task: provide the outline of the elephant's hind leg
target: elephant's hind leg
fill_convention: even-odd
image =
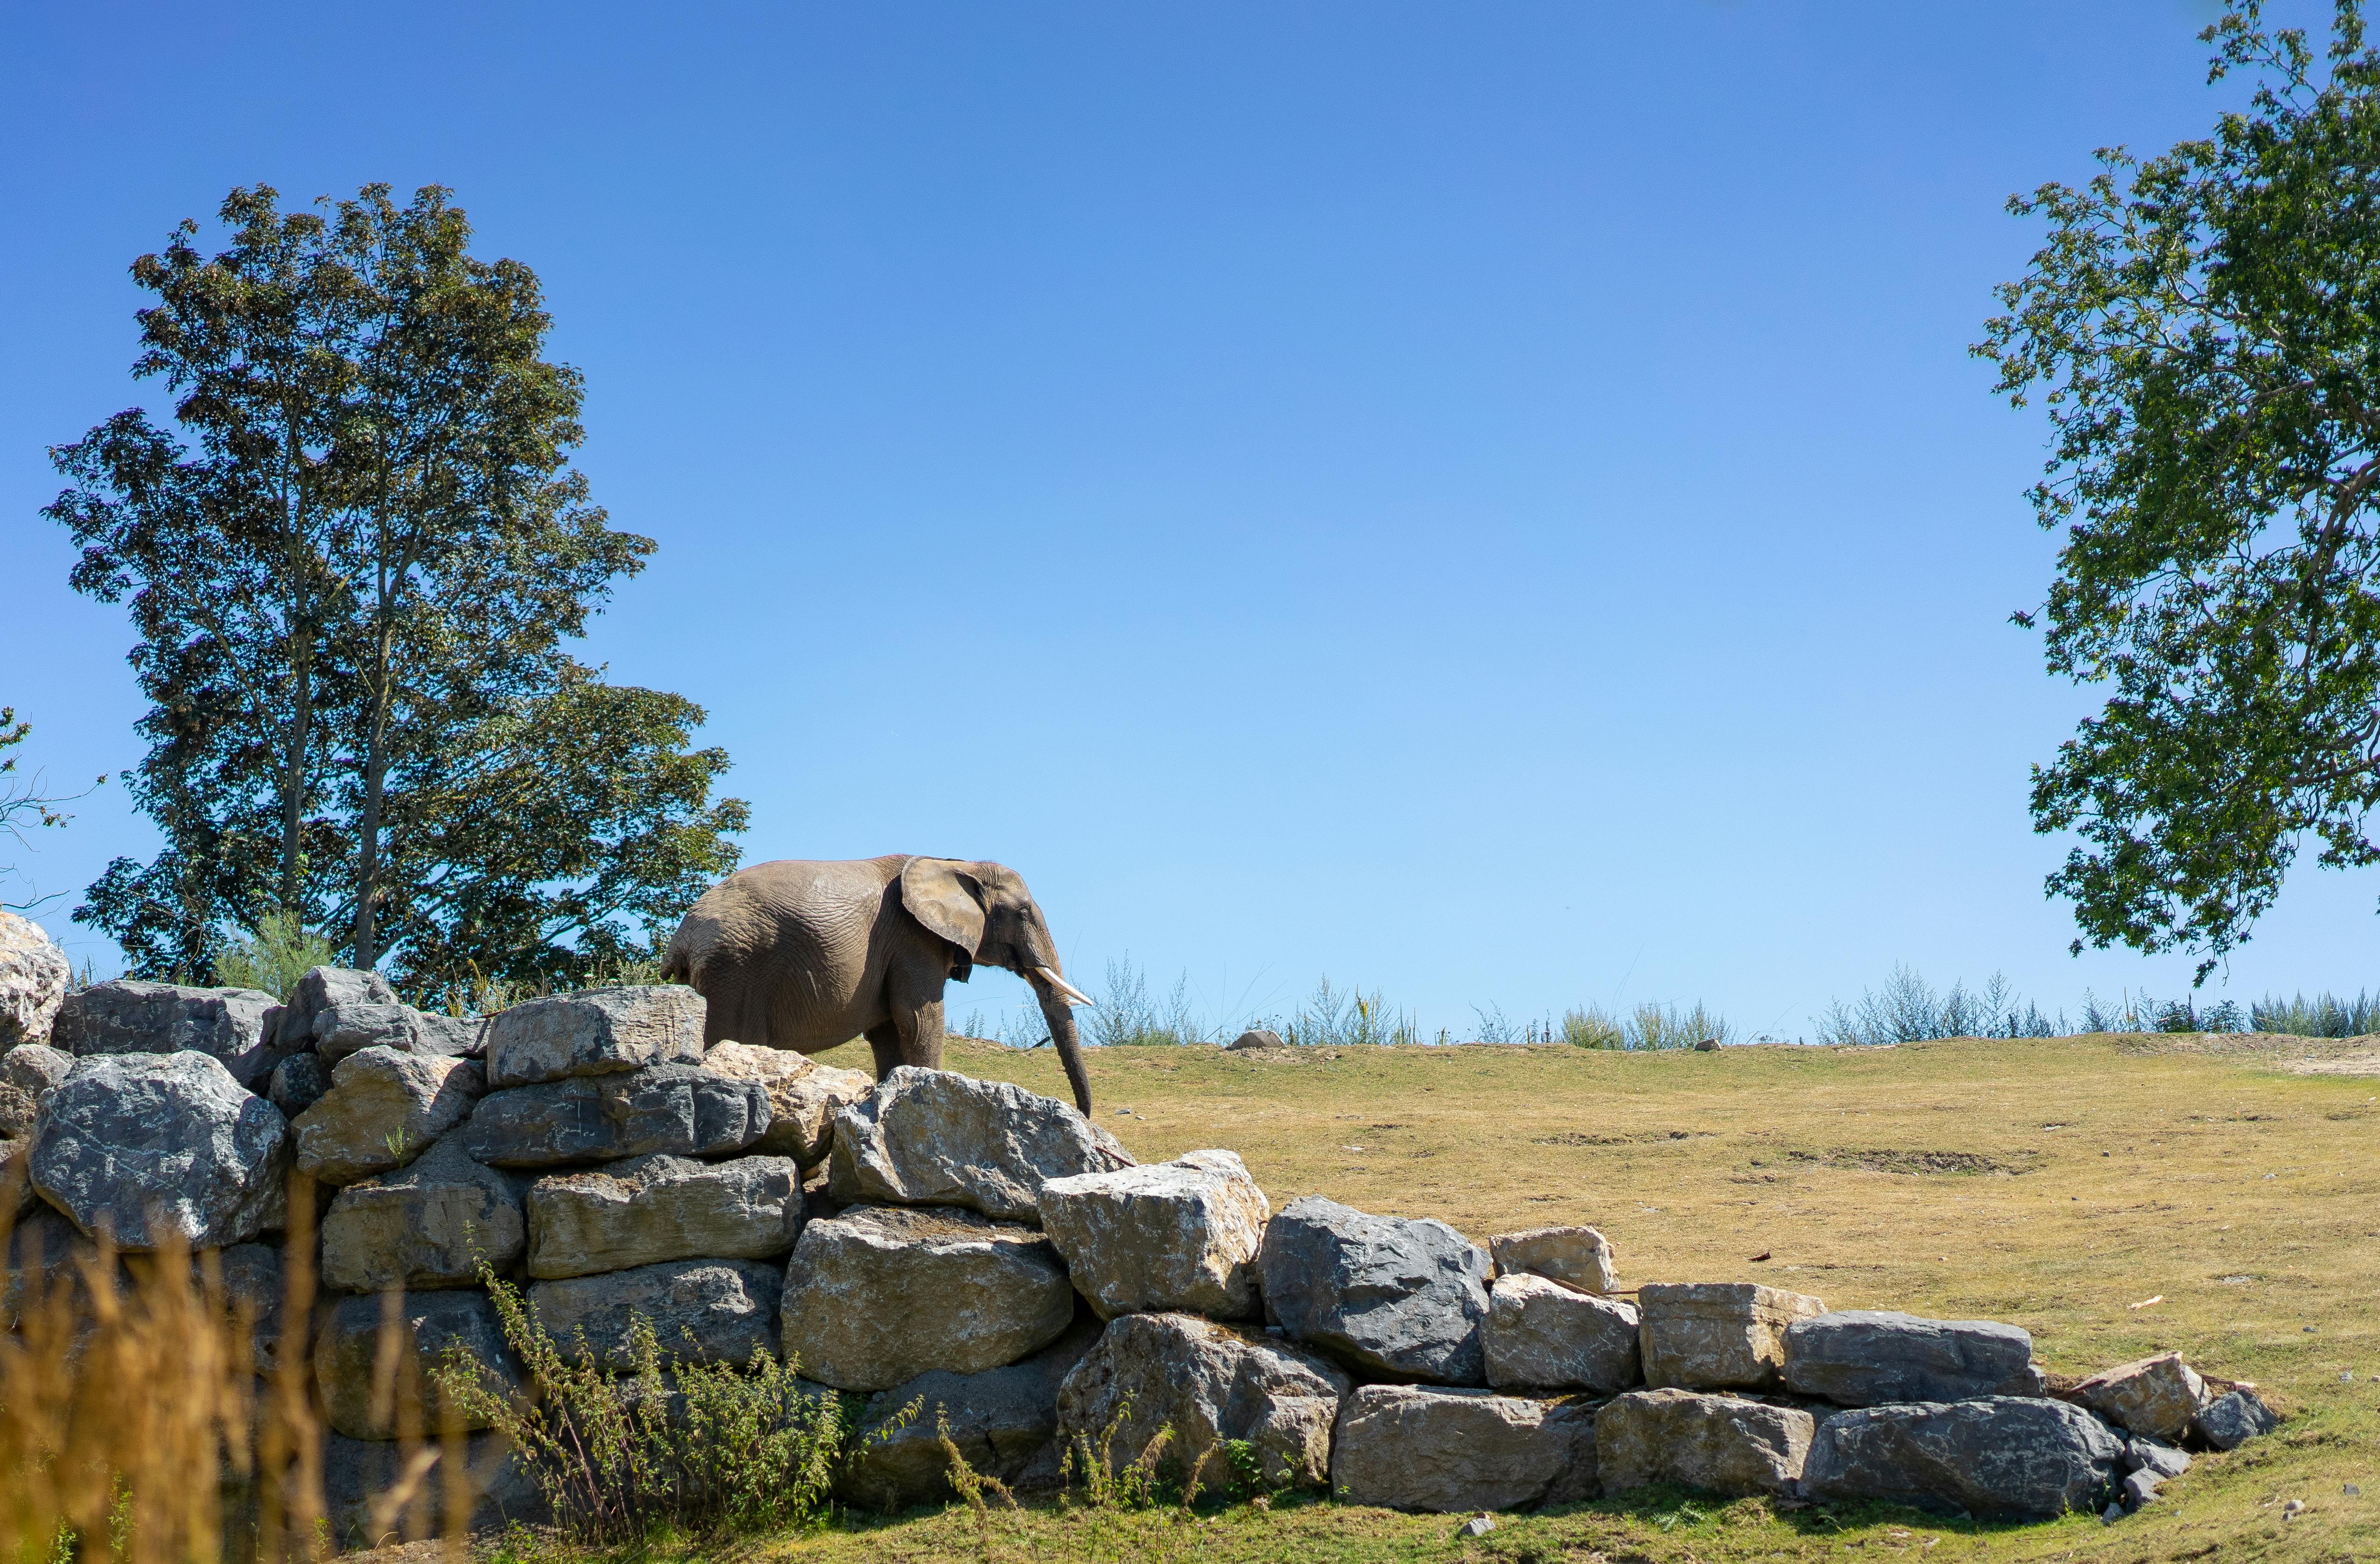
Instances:
[[[880,1083],[895,1068],[904,1062],[897,1031],[892,1023],[888,1021],[869,1028],[864,1035],[871,1048],[877,1078]]]

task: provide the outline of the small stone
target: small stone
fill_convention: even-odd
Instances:
[[[2045,1399],[1993,1396],[1956,1402],[1886,1405],[1833,1414],[1819,1427],[1804,1470],[1803,1494],[1818,1500],[1875,1501],[1993,1518],[2045,1517],[2098,1508],[2115,1482],[2125,1442],[2089,1412],[2068,1402]]]
[[[770,1129],[753,1149],[764,1154],[794,1158],[806,1171],[825,1160],[832,1147],[833,1116],[844,1107],[868,1099],[876,1090],[876,1081],[865,1073],[818,1065],[805,1055],[786,1050],[723,1041],[711,1046],[702,1058],[703,1067],[724,1076],[759,1082],[767,1091],[772,1112]]]
[[[2250,1439],[2272,1432],[2279,1421],[2252,1388],[2240,1388],[2215,1399],[2196,1414],[2193,1425],[2200,1437],[2217,1450],[2230,1450]]]
[[[1162,1432],[1171,1431],[1163,1454],[1201,1473],[1201,1485],[1211,1492],[1233,1477],[1215,1450],[1227,1440],[1249,1443],[1266,1484],[1321,1488],[1330,1481],[1332,1428],[1351,1381],[1320,1356],[1259,1331],[1176,1313],[1127,1315],[1113,1321],[1059,1388],[1058,1408],[1062,1437],[1081,1459],[1106,1460],[1119,1470],[1143,1459]]]
[[[2100,1516],[2103,1525],[2112,1525],[2124,1517],[2124,1509],[2120,1501],[2110,1501]]]
[[[1256,1049],[1279,1049],[1288,1046],[1277,1032],[1264,1028],[1253,1028],[1245,1031],[1225,1047],[1228,1051],[1243,1051]]]
[[[1058,1257],[1042,1233],[961,1209],[858,1206],[806,1225],[786,1271],[782,1326],[783,1348],[805,1376],[839,1389],[876,1392],[935,1368],[967,1376],[1014,1363],[1055,1340],[1073,1319],[1075,1294]]]
[[[2084,1379],[2067,1393],[2067,1397],[2128,1431],[2168,1440],[2180,1438],[2207,1400],[2203,1379],[2182,1361],[2178,1352],[2169,1352],[2118,1366]]]
[[[1734,1388],[1773,1390],[1783,1385],[1784,1331],[1794,1320],[1825,1315],[1826,1305],[1817,1298],[1749,1283],[1646,1284],[1638,1292],[1643,1367],[1647,1386],[1706,1389]]]
[[[480,1052],[482,1021],[476,1018],[455,1018],[419,1011],[402,1004],[349,1001],[324,1009],[314,1020],[314,1050],[327,1065],[334,1065],[365,1048],[382,1047],[425,1055],[461,1058]]]
[[[275,1067],[269,1080],[267,1097],[285,1116],[294,1119],[319,1101],[331,1086],[330,1071],[317,1053],[308,1052],[287,1055]]]
[[[1595,1413],[1583,1404],[1506,1396],[1481,1389],[1374,1385],[1358,1388],[1342,1402],[1331,1454],[1333,1495],[1346,1502],[1443,1513],[1574,1502],[1595,1496],[1597,1448]]]
[[[69,994],[59,1007],[52,1034],[52,1045],[79,1058],[194,1051],[216,1058],[244,1088],[264,1079],[280,1058],[272,1042],[282,1007],[273,996],[258,990],[186,987],[120,978]]]
[[[490,1093],[480,1104],[464,1134],[473,1158],[494,1167],[540,1168],[615,1160],[646,1154],[712,1157],[742,1151],[765,1136],[771,1121],[767,1091],[757,1082],[734,1080],[691,1065],[654,1065],[630,1073],[574,1078]]]
[[[1785,1329],[1784,1383],[1791,1392],[1854,1407],[1897,1402],[1955,1401],[1985,1395],[2035,1397],[2041,1393],[2041,1377],[2032,1365],[2032,1339],[2020,1328],[1990,1321],[1940,1321],[1888,1311],[1846,1310],[1793,1321]]]
[[[1226,1150],[1193,1151],[1172,1162],[1050,1180],[1038,1196],[1042,1223],[1081,1291],[1103,1319],[1138,1312],[1191,1312],[1220,1319],[1249,1318],[1257,1315],[1257,1264],[1269,1214],[1269,1204],[1237,1156]]]
[[[526,1253],[525,1178],[480,1164],[469,1157],[459,1138],[449,1135],[406,1167],[340,1188],[322,1222],[322,1276],[327,1288],[364,1294],[397,1286],[415,1291],[475,1285],[482,1265],[500,1275],[509,1274]]]
[[[350,1055],[333,1069],[331,1088],[296,1121],[298,1170],[326,1184],[339,1186],[410,1163],[442,1135],[469,1116],[484,1087],[480,1067],[473,1061],[376,1046]]]
[[[1266,1315],[1293,1339],[1313,1345],[1366,1374],[1380,1377],[1443,1384],[1483,1384],[1486,1366],[1481,1334],[1488,1312],[1488,1255],[1443,1221],[1373,1216],[1311,1194],[1293,1202],[1271,1218],[1259,1260]]]
[[[2143,1469],[2130,1473],[2123,1481],[2120,1503],[2128,1509],[2136,1510],[2155,1498],[2164,1478],[2153,1471]]]
[[[2124,1464],[2133,1470],[2147,1470],[2163,1480],[2180,1476],[2189,1469],[2192,1458],[2188,1452],[2156,1439],[2136,1435],[2128,1437]]]
[[[1490,1237],[1488,1244],[1498,1274],[1532,1273],[1591,1292],[1607,1295],[1620,1290],[1610,1245],[1597,1231],[1589,1227],[1570,1226],[1544,1228]]]
[[[1641,1382],[1637,1308],[1621,1300],[1585,1293],[1535,1273],[1500,1275],[1491,1286],[1489,1313],[1484,1328],[1483,1343],[1488,1382],[1498,1388],[1553,1392],[1586,1389],[1608,1395],[1627,1389]]]
[[[692,988],[673,984],[593,988],[527,1001],[497,1013],[487,1024],[487,1061],[491,1085],[499,1089],[575,1077],[620,1073],[657,1064],[699,1064],[703,1059],[705,1000]]]
[[[0,1055],[0,1138],[16,1139],[31,1135],[39,1108],[73,1070],[74,1057],[42,1043],[23,1043]]]
[[[44,1104],[29,1162],[34,1189],[89,1236],[111,1226],[119,1249],[133,1253],[158,1248],[170,1231],[193,1248],[218,1247],[246,1241],[281,1226],[285,1210],[285,1182],[291,1158],[291,1135],[280,1111],[239,1085],[220,1061],[201,1051],[84,1059]]]
[[[1801,1480],[1817,1425],[1809,1412],[1725,1395],[1700,1394],[1672,1388],[1624,1393],[1603,1407],[1596,1420],[1597,1460],[1604,1489],[1614,1493],[1663,1482],[1738,1497],[1759,1493],[1791,1494]]]
[[[71,975],[68,959],[40,925],[16,913],[0,909],[0,1054],[28,1045],[47,1044]]]
[[[292,990],[277,1029],[277,1046],[284,1054],[310,1047],[315,1039],[318,1022],[324,1012],[349,1005],[397,1003],[397,995],[385,978],[375,971],[317,965],[303,974]]]
[[[1458,1536],[1475,1539],[1489,1534],[1495,1528],[1495,1522],[1492,1517],[1483,1514],[1467,1520],[1458,1530]]]
[[[407,1393],[405,1360],[411,1359],[411,1392],[419,1395],[424,1430],[434,1434],[441,1426],[443,1409],[434,1371],[450,1351],[460,1351],[474,1364],[482,1385],[500,1393],[521,1388],[519,1367],[504,1341],[496,1312],[486,1293],[449,1289],[415,1294],[346,1297],[330,1307],[312,1353],[316,1378],[331,1427],[350,1438],[386,1439],[398,1436],[397,1416],[374,1417],[374,1370],[386,1299],[396,1303],[395,1327],[400,1332],[400,1398]],[[467,1429],[489,1426],[484,1418],[465,1417]]]
[[[844,1203],[954,1206],[1009,1220],[1038,1221],[1038,1190],[1047,1180],[1132,1167],[1135,1161],[1117,1141],[1070,1106],[1007,1084],[978,1080],[953,1073],[904,1066],[887,1075],[868,1100],[844,1108],[836,1116],[830,1166],[830,1191]]]
[[[673,1260],[601,1274],[534,1283],[528,1298],[567,1362],[582,1362],[580,1343],[600,1365],[619,1371],[636,1366],[631,1333],[631,1316],[642,1318],[654,1330],[659,1364],[672,1368],[687,1363],[748,1364],[760,1352],[775,1355],[783,1279],[781,1267],[745,1260]]]
[[[790,1158],[753,1156],[711,1164],[669,1155],[648,1155],[593,1170],[551,1175],[538,1180],[528,1192],[528,1273],[539,1279],[553,1279],[691,1258],[759,1259],[783,1255],[792,1249],[803,1225],[804,1208],[798,1169]]]

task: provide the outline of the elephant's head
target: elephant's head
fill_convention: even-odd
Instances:
[[[964,977],[972,964],[998,966],[1019,974],[1032,987],[1081,1111],[1090,1113],[1091,1098],[1071,1005],[1091,1002],[1064,980],[1059,955],[1044,917],[1019,874],[998,863],[916,857],[905,867],[900,879],[903,906],[925,927],[957,949],[953,976]]]

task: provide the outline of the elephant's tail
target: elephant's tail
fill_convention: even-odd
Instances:
[[[699,987],[696,980],[696,974],[691,952],[682,937],[674,937],[664,955],[662,973],[664,981]]]

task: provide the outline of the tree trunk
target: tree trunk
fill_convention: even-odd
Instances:
[[[307,763],[312,718],[311,682],[312,628],[300,622],[292,635],[292,703],[284,774],[280,901],[284,914],[303,922],[302,838]]]

